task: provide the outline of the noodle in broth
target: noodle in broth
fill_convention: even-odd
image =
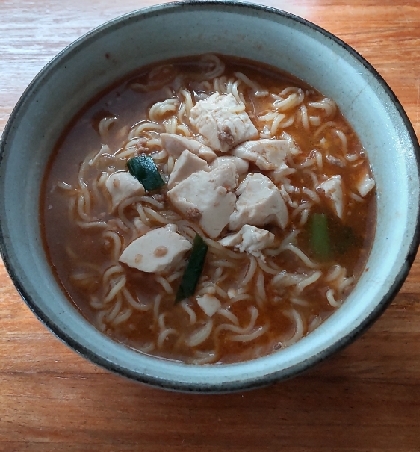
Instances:
[[[116,340],[144,353],[195,364],[243,361],[265,355],[291,345],[315,329],[341,305],[359,277],[370,250],[375,218],[375,187],[363,147],[333,101],[291,76],[248,61],[214,55],[206,55],[170,61],[143,69],[94,100],[73,121],[58,145],[45,176],[42,205],[42,218],[45,246],[57,278],[72,301],[99,330]],[[231,228],[232,220],[215,236],[209,235],[202,216],[186,215],[172,201],[167,184],[155,191],[133,192],[115,202],[109,188],[110,176],[127,172],[127,160],[140,155],[152,157],[165,183],[169,180],[179,157],[163,146],[164,133],[196,140],[198,156],[209,169],[217,167],[214,160],[233,154],[244,142],[281,140],[288,149],[280,167],[266,170],[259,160],[242,158],[248,167],[246,173],[237,173],[237,187],[231,191],[238,197],[238,187],[251,175],[260,181],[269,179],[285,206],[287,221],[284,225],[270,219],[257,227],[270,239],[264,248],[255,250],[226,245],[225,238],[237,233],[240,227]],[[175,304],[175,297],[189,257],[189,250],[166,268],[155,272],[141,271],[121,261],[122,254],[131,243],[153,230],[170,227],[191,245],[197,233],[209,247],[195,294]],[[211,146],[192,117],[215,93],[235,105],[233,114],[245,114],[257,131],[256,137],[231,144],[226,152]],[[317,234],[325,237],[326,244],[317,245]],[[322,221],[329,226],[322,231]]]

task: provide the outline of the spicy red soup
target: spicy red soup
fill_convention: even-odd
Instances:
[[[213,54],[163,62],[140,70],[92,101],[71,123],[56,148],[45,176],[42,197],[42,223],[45,246],[56,276],[71,301],[94,326],[112,338],[144,353],[195,364],[244,361],[287,347],[314,330],[344,302],[364,267],[373,239],[375,215],[375,185],[362,144],[333,101],[297,79],[276,70],[248,61]]]

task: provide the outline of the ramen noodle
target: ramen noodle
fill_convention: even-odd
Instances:
[[[362,144],[333,101],[292,76],[250,61],[215,55],[205,55],[164,62],[137,71],[90,102],[67,128],[52,158],[44,179],[41,220],[47,253],[58,280],[71,301],[96,328],[113,339],[143,353],[193,364],[228,363],[256,358],[287,347],[310,333],[342,305],[363,270],[371,246],[375,220],[375,184]]]

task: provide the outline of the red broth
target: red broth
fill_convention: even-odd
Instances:
[[[115,340],[143,353],[194,364],[238,362],[262,356],[290,345],[314,330],[344,302],[364,268],[372,243],[376,211],[374,183],[362,144],[333,101],[292,76],[247,60],[210,55],[169,61],[140,70],[91,101],[71,122],[57,145],[46,172],[42,192],[41,221],[45,247],[57,279],[70,300],[95,327]],[[275,235],[272,243],[256,255],[221,246],[218,241],[234,232],[227,225],[217,237],[210,238],[197,221],[186,217],[170,202],[167,186],[123,201],[114,210],[106,182],[110,175],[127,170],[127,159],[142,154],[152,157],[165,182],[177,161],[161,145],[160,134],[164,132],[196,139],[206,144],[206,140],[192,124],[189,115],[191,107],[216,92],[234,97],[258,131],[257,139],[289,140],[299,152],[285,157],[285,171],[276,175],[250,161],[248,173],[260,173],[272,180],[287,207],[288,221],[284,228],[270,221],[259,227]],[[162,271],[147,273],[120,262],[121,253],[130,243],[151,230],[164,227],[166,223],[176,224],[178,233],[191,243],[197,231],[210,247],[194,294],[176,304],[175,297],[191,252],[185,253],[180,260]],[[215,312],[206,313],[197,301],[204,296],[212,301]],[[238,185],[245,179],[246,173],[238,176]]]

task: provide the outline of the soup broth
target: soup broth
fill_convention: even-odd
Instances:
[[[333,101],[291,75],[245,60],[211,54],[164,62],[139,70],[92,101],[70,124],[56,148],[45,175],[42,195],[41,218],[45,247],[55,274],[70,300],[95,327],[117,341],[143,353],[194,364],[238,362],[262,356],[291,345],[315,329],[343,303],[362,272],[370,250],[375,224],[375,185],[362,144]],[[129,162],[141,165],[142,176],[133,172]],[[201,245],[203,265],[192,262],[199,254]],[[144,170],[156,183],[144,180]]]

